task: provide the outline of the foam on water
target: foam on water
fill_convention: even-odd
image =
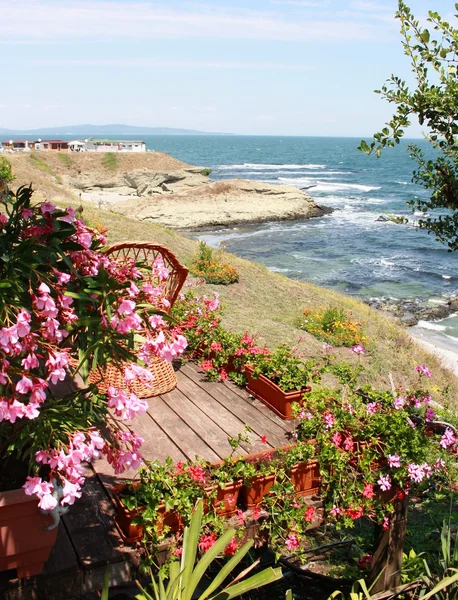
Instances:
[[[438,323],[434,322],[420,320],[417,325],[419,327],[430,330],[442,332],[446,330],[448,328],[447,327],[443,325],[439,325]]]
[[[243,169],[268,170],[285,170],[308,169],[325,169],[327,165],[323,164],[315,164],[311,163],[301,164],[272,164],[250,163],[242,163],[244,164],[221,165],[217,165],[218,169],[226,170]]]

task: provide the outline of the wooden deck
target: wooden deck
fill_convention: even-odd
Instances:
[[[226,437],[236,436],[243,431],[245,424],[251,428],[250,443],[242,443],[237,453],[244,454],[280,447],[288,443],[295,421],[286,422],[243,390],[230,383],[205,382],[194,364],[188,363],[179,370],[177,388],[167,394],[149,399],[149,410],[133,422],[133,429],[145,439],[142,450],[145,459],[164,461],[169,455],[174,461],[198,458],[214,461],[227,457],[232,451]],[[110,495],[111,485],[133,476],[133,471],[116,478],[111,468],[103,458],[87,468],[87,477],[82,498],[75,503],[60,523],[57,541],[42,575],[21,581],[14,578],[15,572],[0,573],[0,596],[6,600],[60,600],[65,597],[69,599],[93,590],[102,589],[104,571],[109,564],[111,586],[130,581],[137,575],[138,561],[135,548],[124,545],[113,520],[114,509]],[[268,443],[261,444],[259,437],[266,434]]]

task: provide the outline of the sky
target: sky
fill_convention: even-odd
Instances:
[[[368,136],[379,130],[390,115],[390,106],[374,93],[392,73],[409,80],[409,63],[403,52],[398,23],[394,18],[397,0],[204,0],[193,2],[170,0],[0,0],[0,64],[2,79],[0,102],[0,128],[21,129],[88,123],[122,123],[141,126],[174,127],[240,134],[281,135]],[[432,9],[454,22],[454,0],[407,0],[413,12],[422,21]],[[408,132],[413,138],[422,135],[418,124]]]

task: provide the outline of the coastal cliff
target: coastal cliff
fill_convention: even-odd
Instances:
[[[291,185],[280,185],[249,180],[233,179],[214,182],[209,179],[203,167],[193,167],[160,152],[135,155],[115,155],[46,153],[10,156],[18,185],[32,180],[38,196],[48,200],[71,199],[87,202],[145,221],[150,221],[173,228],[192,229],[202,227],[282,220],[305,219],[322,216],[332,210],[318,206],[308,194]]]

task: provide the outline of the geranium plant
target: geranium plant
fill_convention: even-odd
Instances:
[[[293,391],[295,390],[300,391],[307,387],[310,382],[320,376],[315,359],[304,359],[298,355],[288,345],[282,345],[271,353],[261,353],[253,356],[250,362],[253,369],[252,377],[256,378],[263,375],[272,381],[285,392]]]
[[[435,414],[430,405],[431,396],[421,389],[394,395],[390,392],[373,390],[369,385],[359,390],[315,388],[308,396],[306,408],[296,405],[295,412],[299,420],[297,435],[299,440],[315,439],[322,478],[321,491],[324,497],[328,517],[336,520],[339,525],[352,526],[355,519],[366,516],[385,527],[389,527],[393,505],[390,501],[396,497],[401,499],[413,492],[415,486],[426,485],[431,486],[434,480],[443,482],[452,474],[446,470],[446,463],[450,462],[448,450],[455,446],[455,434],[452,428],[444,426],[438,435],[431,423]]]
[[[119,264],[102,253],[106,241],[104,235],[86,226],[71,207],[62,211],[49,202],[32,204],[32,188],[22,187],[15,194],[9,191],[4,199],[0,222],[0,450],[3,468],[8,469],[8,459],[26,462],[29,475],[24,487],[27,494],[37,494],[40,508],[53,509],[58,504],[72,504],[80,495],[84,480],[82,463],[104,453],[117,473],[140,464],[141,438],[121,422],[146,410],[148,404],[129,390],[131,382],[139,377],[147,386],[153,377],[146,367],[154,355],[171,361],[186,348],[186,340],[162,311],[166,306],[163,293],[163,283],[168,274],[160,261],[147,271],[146,266],[133,263]],[[126,386],[122,389],[109,388],[107,394],[101,394],[96,386],[86,384],[88,372],[108,363],[113,362],[124,371]],[[77,375],[81,378],[76,385],[72,382]]]

